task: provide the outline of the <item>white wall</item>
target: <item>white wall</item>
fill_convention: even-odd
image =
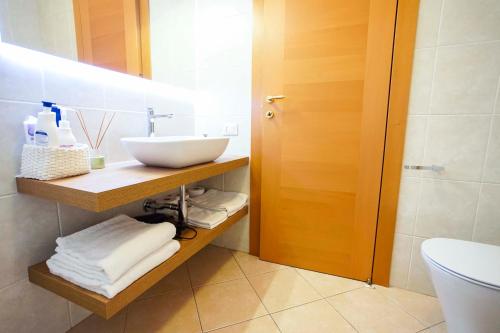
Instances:
[[[223,136],[225,124],[237,124],[239,128],[239,136],[230,136],[230,142],[226,153],[238,155],[250,155],[251,79],[252,17],[252,0],[150,0],[152,48],[152,68],[154,80],[194,89],[197,95],[194,112],[196,135]],[[209,179],[200,184],[222,190],[249,193],[249,168],[242,169]],[[249,244],[249,222],[248,216],[214,241],[214,244],[248,252]]]
[[[0,248],[0,332],[64,332],[87,316],[89,312],[63,299],[28,282],[26,267],[49,258],[54,250],[56,237],[69,234],[120,213],[137,214],[141,212],[140,202],[97,214],[49,201],[16,193],[15,176],[19,169],[20,155],[24,139],[22,122],[27,115],[36,115],[40,109],[40,100],[47,100],[76,107],[83,111],[89,125],[95,132],[102,113],[116,111],[117,115],[104,142],[104,149],[108,163],[131,159],[119,143],[119,137],[145,135],[147,126],[145,110],[148,105],[160,111],[174,112],[175,118],[158,122],[159,134],[182,135],[194,135],[194,116],[192,92],[51,56],[9,45],[0,43]],[[72,126],[79,142],[85,141],[76,119],[72,117]]]
[[[227,150],[227,154],[245,155],[250,156],[251,109],[252,31],[252,0],[241,0],[237,1],[225,0],[197,0],[196,7],[195,35],[196,39],[196,89],[198,98],[195,107],[195,131],[198,135],[207,134],[211,136],[223,135],[225,124],[236,124],[239,129],[239,136],[230,136],[230,142]],[[208,180],[205,184],[227,191],[250,193],[250,176],[249,167],[240,169]],[[249,215],[215,240],[214,244],[238,250],[249,251]]]
[[[420,244],[427,238],[446,237],[470,240],[500,245],[500,113],[499,90],[500,66],[500,2],[496,0],[471,1],[467,0],[421,0],[405,148],[404,164],[419,165],[443,165],[446,172],[440,173],[404,170],[401,185],[391,276],[391,285],[429,294],[435,294],[420,255]]]

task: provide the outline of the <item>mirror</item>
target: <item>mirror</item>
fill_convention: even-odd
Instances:
[[[0,38],[5,42],[69,59],[79,61],[189,89],[204,84],[207,76],[213,78],[221,77],[221,73],[235,73],[230,68],[242,68],[242,77],[251,67],[252,0],[215,1],[211,0],[0,0]]]
[[[149,42],[149,0],[0,0],[0,30],[2,41],[69,59],[76,60],[101,67],[147,78],[151,78],[151,72]]]
[[[221,1],[191,0],[0,0],[0,33],[1,41],[65,58],[186,88],[194,88],[197,68],[207,67],[206,61],[217,62],[225,66],[246,66],[251,52],[251,1],[247,0]],[[227,59],[236,59],[223,64],[219,61],[221,53]],[[240,53],[231,52],[231,48],[238,49]]]

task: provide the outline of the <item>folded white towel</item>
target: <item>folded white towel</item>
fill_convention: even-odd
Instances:
[[[63,261],[69,266],[81,270],[101,283],[112,284],[133,266],[175,237],[175,228],[171,223],[147,224],[138,221],[125,215],[120,215],[111,219],[65,237],[59,237],[56,241],[58,245],[56,249],[57,255],[55,261]]]
[[[218,211],[201,208],[193,206],[188,208],[188,224],[204,228],[210,229],[214,228],[226,220],[228,216],[226,211],[221,211],[223,210]]]
[[[194,206],[201,208],[216,209],[225,210],[228,216],[231,216],[246,205],[248,200],[248,195],[243,193],[231,192],[225,192],[211,189],[203,194],[194,198],[190,199],[190,203]]]
[[[96,292],[108,298],[112,298],[117,294],[126,288],[135,281],[155,267],[164,262],[178,251],[180,247],[180,243],[176,240],[172,240],[161,247],[139,262],[122,275],[118,280],[111,284],[93,285],[88,285],[86,279],[82,277],[79,271],[70,269],[66,266],[62,266],[55,260],[49,259],[47,262],[50,272],[86,289]]]

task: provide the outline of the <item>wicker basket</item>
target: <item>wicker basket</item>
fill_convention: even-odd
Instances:
[[[22,153],[21,172],[20,177],[28,178],[32,178],[40,180],[48,180],[61,178],[83,174],[90,172],[89,153],[89,149],[87,145],[77,145],[71,148],[51,147],[47,147],[32,145],[24,145]]]

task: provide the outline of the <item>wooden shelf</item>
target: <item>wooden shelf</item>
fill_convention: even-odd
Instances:
[[[101,295],[82,288],[58,276],[51,274],[45,262],[29,267],[29,279],[32,283],[36,284],[85,308],[106,319],[110,318],[124,308],[139,296],[183,263],[208,244],[215,238],[246,215],[248,212],[248,207],[244,207],[219,226],[212,230],[197,228],[198,233],[196,238],[192,240],[182,240],[180,250],[173,256],[163,263],[151,270],[113,298],[109,299]]]
[[[249,161],[248,157],[222,157],[213,162],[188,167],[180,169],[174,169],[150,167],[145,166],[135,161],[113,165],[101,170],[95,170],[88,174],[50,181],[42,181],[24,178],[16,178],[18,192],[32,195],[56,201],[88,210],[98,212],[106,210],[164,192],[184,184],[188,184],[220,174],[247,165]]]

